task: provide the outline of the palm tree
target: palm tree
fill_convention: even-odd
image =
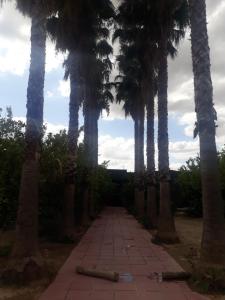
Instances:
[[[67,143],[68,147],[68,154],[67,163],[65,171],[65,185],[64,194],[63,217],[63,222],[61,230],[61,239],[66,237],[73,240],[74,232],[74,209],[75,187],[75,181],[77,166],[76,167],[77,157],[77,147],[79,132],[79,111],[80,105],[82,101],[82,90],[81,79],[79,73],[79,68],[80,64],[79,60],[79,56],[76,51],[70,51],[68,58],[64,63],[65,69],[65,79],[70,78],[70,93],[69,114],[69,118],[68,139]]]
[[[90,159],[89,163],[90,167],[96,168],[98,164],[97,137],[98,135],[97,130],[98,126],[97,123],[101,113],[103,109],[109,110],[109,104],[112,100],[112,95],[110,95],[109,82],[110,75],[112,68],[112,63],[109,57],[113,52],[113,48],[109,44],[106,39],[102,39],[96,43],[95,47],[90,54],[85,56],[85,60],[83,65],[83,69],[85,70],[83,77],[84,77],[86,94],[84,98],[84,116],[85,120],[84,125],[85,128],[84,133],[84,143],[86,146],[87,157]],[[104,31],[109,33],[106,27]],[[105,38],[109,37],[105,35]]]
[[[144,180],[144,137],[145,101],[143,94],[141,76],[142,78],[141,66],[139,62],[135,57],[130,56],[129,52],[135,52],[133,48],[125,45],[126,44],[121,44],[121,51],[124,55],[119,55],[117,58],[121,75],[117,76],[116,80],[120,81],[116,83],[117,97],[117,101],[120,103],[122,100],[124,103],[123,108],[126,116],[130,116],[134,119],[135,151],[135,207],[138,218],[142,218],[145,213],[145,198],[144,193],[145,189]]]
[[[154,103],[156,91],[155,82],[155,76],[152,64],[150,62],[147,64],[149,69],[148,73],[147,82],[148,85],[146,98],[147,120],[147,152],[146,150],[147,158],[147,209],[146,214],[148,218],[150,226],[153,228],[157,228],[157,204],[156,200],[157,196],[156,186],[155,163],[155,140],[154,127],[155,107],[155,103]],[[154,61],[154,57],[153,59],[152,61]]]
[[[144,217],[145,213],[145,189],[144,166],[144,129],[145,107],[149,91],[148,80],[148,72],[146,67],[150,64],[146,60],[147,56],[146,54],[149,49],[147,46],[145,32],[142,25],[140,27],[140,20],[143,16],[143,14],[141,2],[129,1],[123,0],[118,9],[116,28],[113,39],[115,40],[119,38],[120,42],[122,55],[118,56],[119,68],[122,75],[122,81],[117,88],[117,98],[119,102],[123,99],[124,105],[125,113],[131,115],[134,121],[135,127],[135,207],[137,211],[137,215],[140,219]]]
[[[225,261],[225,231],[224,208],[220,187],[217,152],[215,137],[215,127],[216,114],[213,103],[213,91],[210,66],[210,54],[207,29],[206,5],[205,0],[199,0],[197,1],[189,0],[191,27],[192,56],[194,77],[195,97],[195,106],[197,117],[198,130],[200,142],[200,157],[203,203],[203,231],[201,253],[201,258],[205,261],[209,263],[224,265]]]
[[[65,172],[64,202],[62,216],[62,223],[60,235],[60,239],[68,238],[73,240],[74,230],[74,220],[75,222],[74,213],[75,189],[76,160],[77,152],[77,142],[79,133],[79,117],[78,117],[82,94],[82,80],[80,74],[80,63],[81,53],[79,45],[82,38],[78,34],[81,17],[78,12],[81,14],[81,5],[79,1],[75,3],[72,1],[68,0],[61,4],[60,10],[58,16],[50,18],[47,24],[47,28],[51,38],[56,44],[56,50],[64,52],[68,50],[69,52],[68,58],[64,61],[65,73],[65,79],[70,79],[70,87],[69,118],[67,149],[67,162]]]
[[[93,191],[89,180],[92,176],[92,174],[98,163],[98,120],[102,109],[106,105],[107,109],[108,104],[103,104],[102,99],[103,96],[107,95],[103,88],[103,82],[104,80],[108,81],[109,73],[111,72],[110,68],[111,62],[109,64],[109,55],[112,54],[112,47],[108,44],[107,40],[109,36],[109,27],[114,17],[114,7],[111,1],[107,0],[108,1],[92,1],[92,22],[95,23],[94,29],[82,49],[83,54],[82,67],[82,75],[84,82],[84,102],[83,106],[84,116],[84,145],[86,156],[86,188],[84,192],[83,209],[83,223],[85,224],[89,223],[89,214],[92,218],[95,216],[93,199]]]
[[[164,0],[154,1],[128,1],[124,0],[119,8],[118,22],[123,25],[119,33],[123,40],[129,43],[140,44],[143,46],[138,48],[142,58],[142,65],[147,67],[143,68],[149,86],[148,93],[148,159],[148,178],[150,178],[154,196],[154,171],[154,134],[153,136],[154,117],[152,105],[154,104],[154,96],[152,79],[154,72],[154,68],[158,68],[158,99],[159,103],[158,108],[159,125],[158,138],[159,161],[160,183],[160,205],[159,228],[157,236],[158,240],[176,241],[177,237],[170,207],[169,159],[168,150],[168,120],[167,97],[168,77],[167,56],[170,51],[174,55],[174,49],[172,42],[178,43],[180,39],[184,36],[184,29],[187,24],[187,1],[168,1]],[[150,207],[152,203],[153,208],[154,220],[156,216],[155,205],[155,197],[149,198]],[[159,53],[156,58],[155,52]],[[140,51],[144,49],[144,53]]]
[[[109,89],[107,88],[112,67],[112,64],[109,58],[113,51],[112,47],[108,43],[106,39],[109,34],[109,29],[102,27],[101,30],[104,29],[104,39],[97,40],[95,46],[91,48],[93,52],[87,53],[83,64],[85,88],[84,106],[84,141],[85,153],[87,158],[86,165],[87,178],[86,186],[86,190],[84,194],[84,204],[86,208],[88,208],[90,218],[95,218],[95,208],[93,192],[93,187],[89,179],[93,177],[98,165],[98,120],[103,109],[109,110],[109,101],[112,101],[113,97],[110,93]],[[84,213],[84,222],[88,223],[88,216],[85,208]]]
[[[108,34],[108,31],[103,28],[108,19],[111,19],[114,13],[114,9],[110,1],[73,1],[67,0],[62,5],[62,7],[58,16],[51,19],[48,25],[48,28],[51,35],[56,42],[56,49],[64,51],[68,50],[70,53],[70,57],[75,57],[76,63],[72,63],[75,69],[68,68],[70,75],[71,87],[74,87],[74,91],[76,90],[77,82],[80,86],[79,90],[83,92],[76,93],[71,91],[70,102],[70,115],[68,145],[71,145],[68,154],[68,162],[67,171],[65,175],[65,207],[63,232],[71,234],[71,226],[74,222],[73,212],[75,176],[76,170],[76,156],[78,129],[78,112],[80,100],[84,100],[87,96],[89,92],[85,85],[84,62],[87,60],[96,44],[96,39],[100,38]],[[87,205],[84,200],[84,211],[87,211]],[[65,224],[71,224],[68,226]]]
[[[168,145],[169,147],[168,130],[168,97],[167,93],[168,85],[168,76],[167,53],[167,39],[163,38],[160,44],[159,51],[160,59],[159,63],[158,76],[158,149],[159,163],[160,189],[160,212],[158,222],[158,230],[155,238],[157,241],[161,241],[170,243],[177,242],[178,238],[176,233],[174,221],[171,209],[170,180],[169,157],[169,152]]]
[[[155,34],[155,24],[151,22],[154,21],[154,17],[149,17],[149,10],[146,2],[142,1],[123,1],[119,8],[119,12],[117,16],[117,21],[119,26],[114,33],[114,39],[119,37],[121,44],[135,45],[136,49],[136,53],[132,53],[138,58],[142,71],[142,95],[146,102],[147,116],[147,204],[146,214],[150,223],[152,228],[156,227],[157,219],[156,194],[155,163],[155,154],[154,131],[154,98],[156,90],[155,79],[156,59],[157,43],[153,38]]]
[[[33,265],[35,271],[32,276],[38,276],[41,265],[41,256],[39,252],[38,241],[38,199],[39,171],[40,144],[42,136],[43,118],[43,108],[44,98],[43,94],[45,74],[45,59],[46,37],[46,18],[57,9],[57,1],[41,1],[37,0],[31,1],[17,0],[17,8],[24,14],[30,16],[32,20],[31,29],[31,55],[27,95],[27,120],[25,136],[26,145],[21,180],[19,198],[19,204],[16,225],[16,237],[14,246],[12,252],[12,269],[16,270],[18,264],[23,267],[23,271],[26,272],[26,268],[29,264]]]
[[[173,58],[176,54],[176,50],[172,44],[178,45],[180,39],[184,37],[185,33],[185,29],[188,24],[187,1],[176,1],[174,2],[161,0],[154,5],[153,9],[155,20],[159,25],[158,30],[158,69],[158,141],[159,163],[160,189],[160,211],[158,223],[158,230],[154,240],[166,243],[174,243],[179,241],[176,231],[171,209],[170,173],[169,164],[169,152],[168,145],[169,147],[168,130],[168,97],[167,93],[168,87],[168,66],[167,57],[169,53]]]

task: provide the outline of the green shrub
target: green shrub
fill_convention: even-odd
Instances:
[[[6,245],[1,247],[0,248],[0,257],[8,257],[10,254],[12,247],[12,245]]]
[[[128,179],[127,183],[124,184],[123,193],[124,194],[123,199],[123,206],[127,209],[128,213],[133,214],[131,215],[136,215],[136,212],[134,202],[134,174],[132,173],[128,173]]]
[[[20,121],[14,121],[12,118],[12,114],[11,109],[7,108],[7,116],[3,118],[0,114],[0,228],[7,227],[5,228],[11,227],[14,225],[16,214],[20,179],[23,156],[24,144],[24,132],[25,124]]]
[[[201,217],[202,215],[202,200],[201,187],[200,164],[200,159],[199,157],[192,159],[191,157],[186,163],[186,165],[181,167],[178,173],[177,179],[176,180],[179,187],[179,198],[176,204],[178,206],[181,208],[187,207],[189,215],[197,217]]]
[[[196,290],[202,293],[220,293],[224,294],[225,290],[225,271],[223,268],[219,268],[207,267],[195,266],[193,270],[191,279],[190,280],[190,284],[193,285]]]
[[[67,135],[64,130],[56,134],[49,133],[44,135],[40,162],[39,217],[39,225],[40,234],[48,237],[53,240],[57,239],[62,219],[62,213],[64,193],[64,173],[66,164],[67,144]],[[15,225],[18,203],[18,199],[25,141],[25,123],[13,120],[12,111],[8,107],[6,116],[2,117],[0,112],[0,228],[13,228]],[[79,144],[78,151],[76,182],[75,209],[76,223],[79,224],[82,213],[83,193],[87,185],[91,185],[93,193],[93,197],[96,211],[101,210],[104,205],[104,199],[106,199],[112,183],[110,178],[106,170],[108,164],[104,163],[87,176],[87,170],[85,166],[84,144]]]
[[[40,203],[39,207],[40,223],[40,234],[49,236],[53,240],[57,239],[61,223],[61,214],[63,205],[64,185],[64,178],[63,176],[66,159],[67,144],[66,142],[67,136],[65,131],[61,131],[60,133],[54,135],[50,133],[44,140],[42,147],[42,153],[40,163]]]

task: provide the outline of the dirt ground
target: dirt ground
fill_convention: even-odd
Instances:
[[[196,219],[181,215],[175,217],[176,227],[181,243],[174,245],[166,245],[165,247],[167,250],[184,269],[189,272],[192,272],[193,268],[192,269],[193,265],[197,260],[199,256],[201,240],[202,228],[202,219]],[[225,294],[223,295],[209,295],[210,299],[219,300],[225,300]],[[190,287],[194,288],[193,286]]]
[[[31,285],[28,287],[9,287],[9,288],[0,286],[0,300],[37,300],[46,287],[47,287],[54,277],[57,271],[63,264],[69,255],[75,245],[73,244],[66,244],[50,243],[45,241],[41,241],[40,248],[41,248],[41,252],[47,264],[49,273],[48,277]],[[195,263],[198,258],[201,240],[202,226],[202,219],[195,219],[180,215],[175,218],[177,231],[181,241],[181,243],[174,245],[169,245],[165,246],[166,250],[175,258],[186,271],[191,272],[193,264]],[[4,251],[7,251],[7,246],[12,244],[14,232],[0,232],[0,269],[3,269],[7,261]],[[215,300],[225,300],[225,294],[223,295],[209,295],[209,298]],[[3,247],[5,249],[2,254]]]
[[[40,247],[42,255],[44,258],[47,268],[47,273],[46,278],[40,281],[33,283],[27,287],[21,287],[15,286],[16,287],[11,287],[0,286],[0,300],[37,300],[45,289],[53,279],[59,269],[64,263],[72,250],[76,244],[68,244],[50,243],[42,240],[40,243]],[[14,232],[0,232],[0,269],[2,270],[7,263],[7,252],[9,252],[8,248],[10,244],[11,246],[14,238]]]

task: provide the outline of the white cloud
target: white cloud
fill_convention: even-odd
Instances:
[[[171,163],[170,165],[170,169],[173,170],[179,170],[181,166],[182,165],[178,162],[179,163]]]
[[[109,135],[103,135],[105,136],[100,136],[99,141],[99,163],[102,163],[104,161],[110,161],[109,166],[110,168],[117,169],[121,169],[133,170],[134,160],[133,161],[134,155],[134,139],[132,138],[117,137],[115,138]]]
[[[70,95],[70,82],[68,81],[60,80],[59,83],[58,90],[60,93],[62,97],[69,97]]]
[[[30,23],[28,20],[28,22],[22,25],[21,26],[18,31],[19,31],[20,35],[22,36],[27,40],[29,39],[30,35]]]
[[[105,135],[99,137],[99,163],[101,163],[106,160],[106,161],[110,161],[109,166],[111,168],[119,168],[126,169],[130,171],[134,171],[134,139],[132,138],[117,137],[115,138],[109,135]],[[194,157],[198,154],[199,150],[199,144],[198,139],[194,141],[188,141],[170,142],[169,146],[170,152],[170,165],[171,169],[177,170],[180,166],[186,162],[190,157]],[[158,157],[156,151],[155,161],[157,167],[157,163]],[[157,143],[154,148],[157,149]]]
[[[65,125],[61,124],[55,124],[50,122],[44,121],[44,125],[46,126],[46,131],[47,133],[51,133],[55,134],[60,132],[62,130],[67,130],[67,127]],[[24,117],[14,117],[12,118],[16,121],[23,121],[21,122],[26,123],[26,118]]]
[[[46,94],[47,99],[48,98],[52,98],[54,95],[54,93],[53,92],[48,90]]]
[[[118,104],[114,103],[112,104],[110,104],[110,114],[108,115],[106,111],[103,111],[102,116],[103,120],[107,121],[124,120],[125,118],[125,114],[123,109],[122,104]],[[128,117],[129,119],[131,118],[129,117]]]
[[[0,72],[5,73],[9,73],[14,74],[19,76],[23,75],[25,71],[29,68],[30,58],[30,30],[31,22],[29,18],[25,18],[22,14],[15,9],[15,2],[7,1],[0,13]],[[50,72],[59,68],[64,60],[65,55],[61,54],[56,54],[54,46],[52,42],[48,38],[47,42],[46,53],[46,72]]]
[[[55,70],[62,66],[63,61],[64,62],[66,54],[58,53],[55,51],[55,47],[53,43],[48,40],[47,39],[46,52],[46,72],[50,72]]]
[[[194,123],[196,118],[194,110],[194,95],[190,36],[189,31],[185,39],[181,44],[179,48],[179,56],[173,61],[169,61],[169,116],[172,117],[177,124],[184,127],[184,137],[170,144],[170,159],[172,168],[176,168],[187,160],[191,156],[195,156],[199,151],[198,140],[182,141],[193,136]],[[0,72],[14,74],[21,76],[29,68],[30,52],[30,20],[22,16],[19,12],[15,10],[13,2],[8,1],[0,11]],[[224,26],[225,0],[207,0],[209,31],[209,38],[211,50],[212,76],[214,88],[214,100],[218,114],[217,144],[219,149],[225,142],[225,103],[224,99],[225,83],[225,58],[224,54],[225,42],[223,38],[225,30]],[[120,133],[118,133],[118,137],[114,138],[109,135],[100,137],[99,142],[100,163],[104,160],[110,160],[110,167],[133,169],[133,162],[134,142],[133,138],[120,137]],[[47,44],[47,53],[46,72],[53,72],[61,66],[64,58],[62,54],[56,55],[53,44],[48,39]],[[58,91],[62,97],[69,97],[70,89],[69,82],[62,81],[59,82],[57,91],[50,90],[46,87],[46,96],[51,99]],[[112,104],[109,118],[103,113],[103,120],[114,121],[118,119],[124,119],[124,113],[121,105]],[[56,132],[66,127],[60,124],[54,124],[48,123],[48,131]],[[118,50],[118,44],[114,47]],[[113,73],[115,77],[116,68]]]
[[[49,133],[57,134],[58,133],[62,130],[67,130],[67,127],[65,125],[61,124],[55,124],[48,122],[44,122],[44,123],[46,127],[46,132]]]
[[[182,141],[170,143],[169,147],[170,151],[170,157],[171,165],[172,165],[176,164],[181,166],[183,164],[191,157],[196,157],[199,151],[199,142],[197,138],[196,140],[192,141]]]
[[[22,121],[20,122],[26,123],[26,118],[24,117],[13,117],[13,120],[18,121]]]
[[[0,36],[0,43],[1,47],[0,52],[0,72],[7,73],[11,73],[20,76],[24,74],[26,68],[28,68],[29,54],[30,56],[30,49],[24,43],[17,39],[14,40],[13,44],[13,46],[11,41],[7,39]]]
[[[99,138],[99,165],[105,161],[109,161],[109,168],[118,169],[127,169],[129,172],[134,170],[134,138],[114,137],[110,135],[101,135]],[[176,170],[183,164],[191,157],[195,157],[199,151],[199,143],[197,139],[194,141],[188,141],[170,142],[169,146],[170,152],[170,169]],[[47,127],[46,132],[55,134],[62,130],[67,130],[67,126],[60,124],[56,124],[44,121],[44,123]],[[26,118],[22,117],[15,117],[14,120],[20,120],[26,123]],[[84,133],[82,132],[79,137],[79,143],[83,142]],[[158,156],[156,150],[155,160],[157,165]],[[144,148],[145,148],[144,153],[146,153],[146,144]],[[157,149],[157,143],[154,148]]]
[[[7,1],[0,13],[1,16],[0,21],[0,72],[7,72],[18,75],[22,75],[29,64],[30,48],[29,41],[30,21],[28,18],[24,18],[15,8],[15,3]]]
[[[191,48],[190,33],[187,33],[186,39],[181,44],[179,48],[179,55],[177,59],[169,62],[169,114],[176,120],[178,124],[184,126],[184,135],[189,138],[193,137],[193,133],[196,116],[194,106],[194,92],[193,77],[191,55]],[[217,145],[219,150],[225,142],[225,104],[224,100],[225,82],[225,74],[224,70],[225,62],[224,50],[225,44],[225,40],[220,38],[224,35],[224,24],[225,2],[224,0],[219,0],[213,1],[207,0],[208,23],[209,39],[211,51],[212,76],[213,82],[215,107],[218,113]],[[172,162],[178,160],[180,161],[185,159],[187,153],[185,153],[180,149],[175,157],[172,152],[171,156]],[[196,141],[190,142],[190,143],[184,147],[192,151],[190,153],[192,156],[200,150],[196,149],[192,149],[193,145],[198,146]]]

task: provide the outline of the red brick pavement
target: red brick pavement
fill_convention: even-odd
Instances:
[[[106,208],[100,218],[95,221],[84,236],[78,246],[74,249],[64,265],[60,270],[54,281],[43,294],[39,300],[206,300],[209,299],[191,291],[185,282],[160,282],[155,278],[149,278],[150,274],[155,272],[170,271],[179,271],[183,269],[176,263],[162,247],[155,245],[151,243],[151,235],[139,225],[137,221],[131,216],[127,214],[123,208]],[[116,271],[121,274],[119,282],[117,283],[76,274],[75,269],[77,265],[106,270]]]

